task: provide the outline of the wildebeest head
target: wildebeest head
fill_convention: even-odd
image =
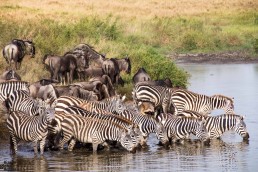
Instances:
[[[131,64],[130,60],[128,56],[126,56],[125,59],[126,65],[127,63],[127,68],[126,73],[129,74],[131,73]]]
[[[21,80],[21,78],[14,70],[10,69],[6,71],[2,74],[2,79],[7,80]]]
[[[28,40],[26,41],[24,41],[24,42],[26,46],[26,50],[29,54],[29,56],[30,54],[33,59],[35,55],[35,47],[33,42]]]

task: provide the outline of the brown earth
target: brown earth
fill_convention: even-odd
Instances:
[[[209,53],[211,54],[206,53],[188,54],[171,54],[167,56],[177,63],[198,63],[205,64],[203,63],[216,64],[222,64],[226,63],[228,64],[232,63],[236,64],[245,63],[258,63],[258,57],[250,57],[247,53],[241,52],[225,52],[221,53]]]

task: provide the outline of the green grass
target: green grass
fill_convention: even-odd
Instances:
[[[76,45],[80,43],[87,43],[95,47],[98,52],[105,54],[108,58],[113,57],[121,58],[127,55],[131,58],[132,64],[132,74],[128,76],[123,74],[127,86],[118,90],[122,92],[128,92],[132,86],[131,81],[132,77],[139,67],[144,67],[154,80],[168,77],[173,80],[174,86],[187,87],[187,80],[189,76],[186,72],[179,68],[170,60],[166,58],[166,54],[172,53],[196,53],[205,52],[240,51],[246,52],[251,56],[257,56],[258,50],[258,13],[255,11],[247,11],[229,15],[225,13],[218,16],[211,14],[204,15],[167,17],[154,17],[150,19],[142,20],[131,19],[131,23],[124,22],[121,18],[110,15],[103,17],[95,15],[84,17],[77,21],[60,22],[47,18],[35,18],[18,21],[5,19],[0,21],[0,29],[1,33],[0,46],[2,47],[14,38],[18,38],[22,39],[28,37],[32,38],[36,45],[36,56],[33,60],[26,56],[18,73],[22,76],[22,79],[32,82],[44,77],[49,77],[49,72],[45,71],[42,63],[42,59],[45,54],[52,54],[61,55],[70,50]],[[0,60],[0,68],[2,72],[7,65],[2,57]],[[10,10],[23,7],[7,6],[3,9]]]

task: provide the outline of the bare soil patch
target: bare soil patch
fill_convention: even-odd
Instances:
[[[204,63],[211,64],[222,64],[227,63],[227,64],[231,63],[235,64],[250,63],[258,63],[258,57],[250,57],[247,53],[241,52],[225,52],[221,53],[207,53],[187,54],[170,54],[169,57],[170,58],[177,63],[195,63],[206,64]]]

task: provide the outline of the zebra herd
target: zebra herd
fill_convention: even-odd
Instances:
[[[101,146],[109,149],[113,146],[119,146],[131,152],[135,152],[137,148],[146,146],[148,138],[151,133],[155,133],[158,141],[164,146],[168,146],[177,142],[182,143],[187,140],[193,135],[200,141],[205,144],[209,144],[211,139],[218,138],[225,132],[232,129],[246,140],[250,139],[247,131],[243,116],[235,114],[234,109],[234,103],[233,99],[223,95],[218,95],[208,96],[195,93],[185,89],[170,87],[173,85],[170,79],[154,81],[152,81],[146,71],[141,68],[133,78],[133,87],[132,96],[133,102],[125,102],[125,96],[120,96],[114,91],[110,95],[113,85],[104,87],[106,96],[100,99],[88,99],[89,94],[84,94],[83,98],[70,95],[55,95],[50,97],[48,95],[42,99],[32,95],[31,86],[28,82],[22,81],[8,81],[0,82],[0,98],[7,110],[7,125],[10,135],[10,148],[13,153],[17,153],[17,144],[19,140],[29,141],[34,143],[34,153],[38,153],[38,144],[42,155],[46,146],[50,149],[62,149],[67,146],[68,151],[72,151],[75,147],[76,143],[83,145],[86,143],[91,143],[94,154]],[[48,89],[52,90],[51,95],[59,89],[51,84],[45,84],[41,87],[37,87],[43,82],[48,82],[48,80],[43,80],[33,86],[34,90],[43,90],[41,94],[48,93]],[[73,83],[72,87],[90,87],[96,90],[96,85],[88,85],[84,83]],[[215,117],[210,115],[214,109],[223,109],[226,113]],[[95,52],[90,57],[98,63],[99,61],[103,62],[103,57]],[[112,73],[111,77],[107,76],[113,83],[117,83],[120,77],[119,74]],[[127,69],[117,63],[118,68],[130,74],[131,66],[125,65]],[[91,53],[85,49],[85,43],[81,45],[84,54]],[[107,69],[109,64],[102,69]],[[70,92],[64,89],[63,92]],[[49,60],[47,55],[45,60]],[[57,73],[54,74],[57,78]]]
[[[118,95],[98,101],[91,101],[69,96],[60,96],[53,102],[32,99],[29,95],[28,87],[28,83],[23,81],[11,81],[0,83],[1,90],[0,97],[5,103],[8,110],[7,126],[11,135],[10,144],[10,148],[13,153],[17,153],[17,142],[20,140],[29,141],[34,143],[34,151],[37,155],[39,142],[40,153],[43,154],[46,141],[49,148],[63,149],[66,144],[68,151],[72,151],[77,142],[84,143],[92,143],[93,152],[97,152],[99,144],[110,150],[113,142],[131,152],[135,152],[137,148],[146,146],[148,137],[151,133],[155,133],[158,140],[165,146],[177,142],[181,143],[190,138],[191,134],[195,135],[204,144],[209,143],[211,139],[218,138],[226,131],[232,129],[246,140],[249,137],[243,117],[234,113],[233,100],[225,96],[220,95],[210,96],[201,95],[182,89],[175,89],[166,87],[149,85],[142,82],[135,85],[133,91],[133,98],[135,102],[133,105],[125,102],[125,96]],[[154,112],[145,114],[144,110],[140,110],[142,107],[141,101],[148,104],[150,106],[154,106]],[[208,113],[217,108],[224,109],[226,113],[218,116],[212,116]],[[166,107],[167,113],[163,112]],[[166,97],[161,97],[163,93]]]

